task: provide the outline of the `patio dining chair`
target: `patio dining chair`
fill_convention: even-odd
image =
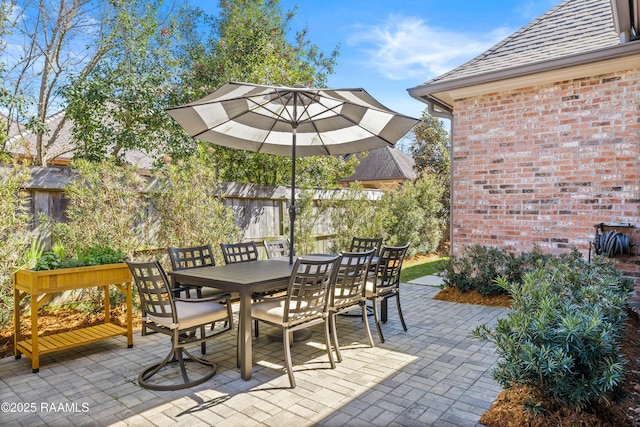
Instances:
[[[366,299],[372,302],[375,321],[381,343],[385,342],[380,323],[380,318],[378,310],[378,301],[385,305],[385,311],[382,312],[386,314],[386,304],[388,299],[395,297],[396,301],[397,309],[404,331],[408,330],[402,313],[400,301],[400,275],[403,262],[408,248],[408,244],[400,247],[384,246],[381,248],[375,273],[373,277],[369,276],[366,286]],[[382,320],[386,323],[386,315]]]
[[[220,245],[223,255],[226,264],[238,263],[242,262],[257,261],[259,257],[256,243],[253,240],[248,242],[232,243],[221,243]],[[256,292],[252,294],[252,301],[260,301],[283,292],[285,289],[277,288],[278,289],[269,290],[262,292]],[[259,336],[259,325],[256,320],[254,323],[254,334],[257,339]]]
[[[221,243],[220,245],[224,258],[225,264],[228,264],[242,262],[255,261],[259,259],[259,255],[256,243],[252,240],[247,242],[233,243]]]
[[[165,272],[158,261],[134,263],[127,261],[139,294],[141,306],[145,316],[143,320],[148,328],[156,332],[171,336],[171,348],[168,354],[162,361],[144,369],[138,376],[138,382],[143,387],[154,390],[178,390],[201,384],[214,376],[218,366],[214,363],[194,356],[185,347],[200,344],[217,336],[233,329],[233,319],[229,294],[224,298],[178,298],[174,296]],[[207,326],[213,322],[226,321],[228,326],[224,329],[207,333]],[[181,374],[181,379],[171,375],[176,364]]]
[[[359,307],[361,310],[362,321],[370,347],[375,347],[370,331],[367,316],[365,289],[368,271],[374,253],[376,249],[370,249],[369,251],[363,252],[342,252],[342,259],[337,271],[336,278],[333,282],[332,287],[329,306],[330,325],[333,336],[333,340],[338,362],[342,361],[338,339],[338,329],[336,325],[336,319],[337,315],[345,313]]]
[[[265,240],[264,245],[266,250],[267,258],[272,259],[282,257],[289,257],[289,240],[273,240],[269,241]]]
[[[375,249],[373,257],[377,257],[381,248],[383,240],[382,238],[373,238],[353,237],[349,250],[351,252],[363,252],[367,251],[371,249]]]
[[[251,312],[252,318],[282,328],[282,337],[286,367],[291,388],[296,388],[292,365],[290,342],[290,334],[298,330],[304,329],[317,324],[324,324],[326,348],[331,367],[335,367],[330,340],[328,306],[330,290],[330,285],[340,261],[340,255],[320,260],[303,259],[305,257],[299,257],[294,264],[286,295],[276,298],[270,298],[252,304]]]
[[[215,259],[210,245],[200,245],[202,246],[184,247],[168,247],[167,249],[171,264],[172,270],[175,271],[192,268],[199,268],[209,266],[215,266]],[[226,292],[220,289],[204,287],[192,284],[176,282],[171,283],[179,291],[184,291],[187,297],[191,297],[191,291],[194,291],[197,297],[212,297]]]
[[[371,249],[375,249],[372,260],[369,270],[369,274],[372,275],[374,274],[376,268],[380,250],[382,246],[383,238],[375,238],[353,237],[349,250],[351,252],[365,252]]]
[[[177,271],[185,269],[206,267],[207,266],[215,266],[215,261],[212,249],[210,245],[200,245],[202,246],[185,247],[181,248],[177,247],[168,247],[167,249],[171,264],[172,271]],[[220,298],[225,296],[227,292],[220,289],[195,285],[187,283],[177,282],[172,278],[171,283],[174,290],[185,293],[186,297],[190,298],[193,292],[197,298]],[[230,296],[232,303],[240,299],[237,293]],[[206,352],[206,344],[202,342],[201,347],[203,356]],[[214,329],[214,323],[210,326]]]

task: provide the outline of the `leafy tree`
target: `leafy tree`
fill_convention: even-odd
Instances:
[[[442,209],[436,215],[442,222],[442,233],[447,239],[450,214],[450,207],[451,159],[450,154],[451,147],[450,138],[441,120],[430,115],[426,108],[421,118],[421,122],[413,128],[414,143],[410,147],[410,151],[415,163],[414,168],[419,176],[430,175],[439,183],[443,190],[441,198]]]
[[[0,62],[0,77],[2,84],[0,88],[0,120],[0,153],[9,154],[9,129],[13,127],[18,128],[13,118],[16,116],[23,116],[25,113],[25,105],[24,98],[15,91],[11,90],[12,84],[7,79],[7,64],[4,62]],[[12,35],[12,22],[10,18],[14,11],[14,6],[13,2],[2,2],[0,5],[0,59],[5,60],[7,57],[6,45],[7,47],[7,39]]]
[[[295,10],[283,13],[278,0],[221,0],[219,4],[220,14],[216,17],[200,15],[209,26],[210,32],[205,42],[196,43],[198,27],[189,27],[194,36],[185,35],[183,50],[183,99],[175,99],[176,104],[194,100],[211,92],[230,80],[261,84],[290,85],[301,83],[311,86],[325,86],[328,74],[332,73],[338,56],[338,46],[327,56],[308,40],[306,28],[296,32],[292,42],[289,37],[290,27],[295,16]],[[290,182],[291,161],[290,157],[248,152],[224,147],[216,147],[216,168],[220,181],[227,181],[273,185],[286,184]],[[335,157],[322,158],[303,158],[298,160],[298,185],[335,184],[342,177],[353,173],[354,161]],[[174,158],[181,153],[171,153]]]
[[[16,125],[35,134],[35,164],[45,165],[51,160],[66,151],[55,145],[67,119],[63,117],[53,129],[47,129],[45,122],[49,116],[60,111],[62,103],[58,91],[71,75],[85,73],[91,70],[105,53],[110,35],[106,27],[111,9],[108,5],[115,3],[105,0],[60,0],[56,3],[32,0],[18,0],[11,2],[10,19],[7,23],[7,31],[24,42],[19,53],[13,56],[4,55],[7,61],[2,78],[3,90],[13,100],[22,100],[22,105],[10,104],[6,114],[8,127]]]
[[[68,102],[67,115],[74,121],[75,158],[84,158],[95,162],[111,156],[121,162],[128,150],[139,149],[153,155],[169,151],[168,146],[190,144],[186,135],[182,133],[170,137],[169,132],[176,127],[164,112],[175,86],[175,72],[178,60],[172,56],[173,40],[181,24],[176,18],[162,18],[163,2],[149,2],[142,0],[135,0],[126,2],[118,2],[110,26],[111,38],[108,52],[90,72],[72,79],[63,92]]]
[[[107,153],[121,159],[125,150],[133,147],[148,151],[153,144],[172,144],[175,151],[189,151],[194,145],[162,111],[172,90],[180,87],[174,61],[177,43],[181,40],[179,31],[196,13],[191,9],[175,10],[176,0],[154,2],[113,0],[61,0],[48,2],[33,0],[17,0],[3,3],[0,10],[0,35],[11,35],[21,51],[13,56],[5,55],[6,61],[1,80],[0,105],[6,118],[4,127],[26,131],[35,136],[34,147],[27,147],[33,154],[35,163],[45,166],[56,157],[77,149],[78,157],[100,161]],[[68,124],[67,103],[76,127],[74,144],[60,144],[62,131]],[[0,139],[0,151],[8,151],[7,137]],[[46,122],[55,113],[60,120]]]
[[[442,121],[435,117],[429,115],[428,110],[424,109],[421,121],[413,129],[415,141],[410,147],[410,151],[415,163],[414,167],[417,173],[421,175],[426,173],[435,175],[443,179],[449,180],[450,166],[450,142],[449,135],[444,126]]]
[[[333,72],[338,52],[338,47],[327,57],[318,48],[307,39],[307,30],[298,31],[293,42],[288,39],[291,24],[295,16],[295,9],[284,14],[277,0],[220,0],[219,5],[220,12],[218,17],[205,16],[204,20],[210,24],[210,32],[207,45],[187,49],[186,53],[189,57],[187,63],[192,63],[191,76],[185,76],[185,82],[198,89],[201,93],[191,92],[196,97],[203,96],[230,80],[243,81],[255,83],[291,85],[302,83],[311,86],[326,86],[327,75]]]

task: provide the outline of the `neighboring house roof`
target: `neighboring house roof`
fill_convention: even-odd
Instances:
[[[71,157],[73,148],[72,142],[72,124],[67,120],[60,128],[60,125],[65,115],[64,111],[59,112],[51,115],[45,119],[45,124],[47,132],[44,136],[45,141],[52,137],[54,132],[58,129],[54,144],[48,150],[49,158],[61,157],[68,159]],[[32,131],[14,122],[14,128],[9,133],[9,138],[8,149],[14,154],[21,156],[30,157],[35,156],[36,152],[36,134]]]
[[[2,121],[6,126],[7,122],[9,124],[9,128],[7,130],[8,135],[13,135],[19,132],[19,128],[17,124],[9,119],[6,115],[0,112],[0,121]]]
[[[360,161],[359,165],[355,169],[355,173],[339,182],[346,183],[357,181],[363,183],[379,183],[383,185],[386,183],[398,183],[407,180],[416,179],[416,174],[413,168],[414,162],[412,158],[398,149],[387,147],[370,150],[366,156],[357,155]]]
[[[65,165],[72,159],[74,147],[72,130],[73,128],[73,122],[67,118],[63,126],[61,127],[53,145],[48,150],[48,156],[50,164],[56,165]],[[8,148],[11,153],[15,155],[30,158],[34,157],[36,153],[36,135],[32,131],[24,129],[24,127],[13,125],[9,133],[9,139]],[[125,161],[136,166],[143,171],[150,170],[153,164],[153,157],[146,153],[138,150],[128,150],[125,154]],[[51,138],[52,134],[59,126],[66,112],[62,111],[47,117],[45,124],[49,132],[45,135],[45,139]]]
[[[638,65],[637,58],[631,56],[640,54],[640,40],[621,43],[620,31],[627,27],[619,25],[620,20],[618,4],[628,7],[623,11],[629,19],[632,15],[637,18],[624,21],[634,24],[633,31],[637,37],[638,12],[628,0],[566,0],[561,3],[477,57],[458,67],[419,86],[409,89],[410,95],[429,104],[434,103],[442,110],[450,110],[454,100],[480,93],[467,88],[483,85],[482,91],[505,89],[506,84],[512,83],[512,86],[543,83],[544,79],[530,79],[532,74],[546,72],[550,82],[559,77],[565,79],[594,74],[593,63],[619,59],[620,65],[609,63],[603,65],[609,73],[617,67],[628,67],[633,64]],[[588,64],[591,68],[574,69],[572,75],[569,68]]]

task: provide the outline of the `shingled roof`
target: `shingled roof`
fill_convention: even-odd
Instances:
[[[566,0],[561,3],[472,60],[442,75],[431,80],[431,82],[453,79],[509,67],[514,67],[607,47],[619,44],[619,38],[614,29],[611,7],[609,0]]]
[[[74,149],[73,136],[72,132],[73,124],[71,120],[66,119],[64,125],[57,131],[59,132],[54,143],[49,149],[49,165],[67,165],[73,156]],[[9,152],[16,156],[20,157],[33,158],[36,151],[36,134],[32,131],[13,122],[11,128],[8,133],[9,137],[7,145]],[[153,159],[151,155],[139,150],[126,150],[124,161],[130,164],[135,165],[142,171],[146,171],[150,170],[153,164]],[[58,128],[65,115],[63,110],[48,117],[45,121],[45,125],[48,130],[48,134],[53,133]],[[6,117],[0,117],[1,120]]]
[[[398,149],[387,147],[370,150],[366,156],[362,157],[358,154],[360,161],[360,165],[356,166],[354,174],[341,180],[342,183],[359,182],[366,186],[384,186],[384,184],[396,184],[408,180],[416,178],[416,174],[413,168],[414,162],[412,158]]]
[[[616,30],[611,0],[565,0],[527,25],[523,27],[502,41],[466,63],[419,86],[408,89],[412,96],[428,103],[440,101],[440,108],[449,109],[453,100],[465,94],[446,92],[456,89],[504,81],[543,72],[562,70],[581,65],[597,63],[609,59],[627,57],[640,51],[640,39],[624,44],[620,44],[620,36]],[[633,15],[637,15],[637,11],[632,11]]]

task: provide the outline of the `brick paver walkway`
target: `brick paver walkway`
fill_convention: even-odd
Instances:
[[[322,343],[322,327],[314,328],[310,341],[295,343],[292,352],[297,388],[289,389],[284,367],[282,344],[268,340],[269,327],[261,325],[261,337],[254,341],[253,374],[251,381],[243,381],[235,364],[235,334],[227,334],[209,342],[207,358],[218,363],[218,371],[211,381],[190,389],[172,392],[149,391],[138,386],[137,376],[142,368],[164,357],[169,347],[168,337],[155,334],[142,337],[138,330],[134,335],[134,348],[127,349],[124,337],[42,356],[38,375],[32,373],[28,357],[16,361],[12,356],[0,360],[0,425],[36,426],[40,425],[153,426],[175,425],[258,426],[286,427],[291,426],[474,426],[501,390],[491,377],[491,369],[497,360],[493,345],[470,337],[470,330],[482,323],[493,323],[506,313],[506,309],[432,300],[438,289],[431,286],[402,284],[402,307],[409,330],[403,332],[393,302],[389,303],[389,322],[383,326],[386,342],[380,344],[371,315],[370,323],[377,347],[369,348],[358,317],[341,316],[337,322],[344,361],[331,370]]]

